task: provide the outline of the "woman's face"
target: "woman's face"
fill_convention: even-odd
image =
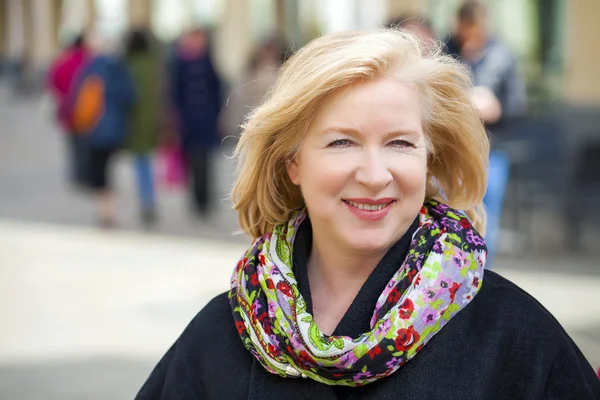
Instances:
[[[391,77],[383,77],[376,80],[339,89],[327,96],[319,106],[298,154],[288,165],[288,174],[293,183],[300,186],[313,227],[314,240],[324,241],[323,245],[335,246],[343,252],[384,252],[404,234],[418,214],[425,198],[427,167],[426,143],[421,124],[421,102],[417,91],[409,85]]]

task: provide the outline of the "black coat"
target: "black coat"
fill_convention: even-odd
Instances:
[[[234,325],[227,294],[216,297],[197,315],[155,368],[137,396],[138,400],[155,399],[179,400],[198,399],[209,400],[268,399],[289,400],[322,399],[326,400],[397,399],[528,399],[600,399],[600,381],[580,351],[554,317],[534,299],[514,284],[491,271],[486,271],[481,290],[472,302],[449,321],[415,357],[390,376],[359,388],[331,387],[309,379],[283,378],[266,371],[244,347]],[[356,337],[369,329],[369,321],[378,297],[408,250],[409,241],[403,238],[391,249],[368,279],[333,334]],[[294,261],[300,291],[311,307],[306,265],[312,239],[309,224],[303,223],[295,240]],[[413,224],[410,234],[417,227]]]

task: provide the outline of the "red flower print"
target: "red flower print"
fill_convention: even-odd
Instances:
[[[420,338],[419,333],[415,330],[413,326],[408,327],[410,328],[404,329],[399,329],[397,332],[398,336],[395,340],[395,347],[397,351],[403,351],[403,352],[407,351],[414,346],[414,345]]]
[[[380,354],[381,353],[381,349],[378,345],[368,351],[368,354],[371,360],[373,360],[375,356]]]
[[[408,272],[408,278],[410,282],[412,282],[414,278],[417,273],[417,269],[415,268],[410,268]]]
[[[274,285],[272,280],[271,278],[267,278],[266,281],[267,288],[272,290],[273,288],[274,290]]]
[[[474,277],[472,282],[472,286],[475,287],[477,287],[479,283],[479,279],[478,277]]]
[[[235,325],[239,335],[241,335],[244,331],[245,330],[245,326],[243,322],[241,321],[236,321]]]
[[[414,311],[414,304],[411,299],[406,298],[400,307],[399,312],[399,317],[402,319],[409,319]]]
[[[463,228],[468,229],[472,228],[472,226],[468,219],[464,218],[460,220],[460,224]]]
[[[400,297],[400,293],[397,288],[394,288],[390,293],[388,297],[388,302],[391,303],[397,303]]]
[[[260,264],[263,265],[267,264],[266,263],[266,260],[263,254],[259,254],[258,256]]]
[[[292,291],[290,285],[286,282],[278,282],[277,285],[277,289],[281,292],[287,296],[291,297],[292,295]]]
[[[314,364],[314,360],[306,350],[302,350],[299,354],[299,359],[300,363],[306,366],[310,366]]]
[[[458,282],[453,282],[453,284],[451,288],[449,289],[450,295],[451,300],[454,301],[457,290],[461,287],[461,284],[457,283]]]
[[[343,374],[341,373],[332,373],[332,376],[338,378],[343,376]]]
[[[255,286],[257,286],[259,283],[258,279],[258,275],[255,273],[251,275],[251,284]]]
[[[268,346],[268,350],[271,355],[275,357],[277,357],[280,355],[280,351],[272,344],[269,344]]]

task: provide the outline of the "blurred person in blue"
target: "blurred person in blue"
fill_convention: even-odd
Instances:
[[[87,183],[86,172],[87,152],[85,146],[85,138],[73,132],[68,119],[67,112],[67,100],[69,91],[73,84],[77,75],[89,60],[90,53],[83,34],[80,34],[68,45],[52,63],[48,71],[46,79],[46,85],[52,95],[55,108],[57,121],[64,132],[68,141],[68,148],[67,155],[69,167],[69,176],[73,185],[80,187],[85,187]]]
[[[196,28],[184,33],[176,45],[171,67],[171,80],[170,89],[173,103],[177,116],[181,145],[189,169],[191,199],[194,211],[203,218],[208,217],[211,204],[211,158],[214,150],[220,145],[221,137],[218,131],[218,121],[221,108],[221,84],[213,65],[210,54],[209,37],[207,31],[200,28]]]
[[[235,151],[238,171],[232,197],[241,228],[253,240],[233,268],[229,291],[215,297],[195,317],[157,365],[135,398],[139,400],[345,399],[599,399],[600,383],[588,362],[554,317],[527,293],[497,273],[485,269],[487,254],[484,238],[485,218],[482,202],[486,187],[489,141],[478,111],[470,100],[472,85],[468,69],[436,47],[427,46],[413,35],[400,30],[344,31],[318,38],[294,54],[283,66],[272,92],[250,115]]]
[[[495,135],[501,135],[501,131],[526,114],[527,108],[527,99],[526,88],[518,70],[517,59],[510,49],[495,37],[490,34],[487,22],[489,17],[486,6],[477,0],[468,0],[458,8],[456,22],[456,31],[446,43],[447,51],[467,64],[472,71],[474,82],[472,98],[491,135],[492,149],[490,160],[489,182],[484,202],[488,212],[488,228],[486,240],[492,260],[498,241],[501,217],[507,184],[509,179],[510,159],[506,153],[494,148]]]
[[[137,95],[137,100],[130,113],[129,132],[126,143],[126,149],[133,154],[137,187],[141,210],[141,217],[143,222],[148,225],[154,223],[156,218],[156,196],[155,179],[152,165],[152,158],[159,141],[159,133],[163,120],[160,101],[164,80],[162,76],[160,53],[153,37],[148,29],[138,28],[129,32],[126,39],[125,52],[125,60],[134,82]]]
[[[124,145],[129,129],[129,116],[135,101],[135,90],[132,78],[126,65],[117,53],[118,47],[116,39],[96,31],[89,40],[93,54],[90,60],[78,75],[69,93],[68,106],[68,115],[69,123],[75,133],[85,138],[88,153],[87,172],[87,184],[97,197],[98,222],[101,227],[113,227],[116,222],[116,210],[110,171],[111,162],[115,154]]]

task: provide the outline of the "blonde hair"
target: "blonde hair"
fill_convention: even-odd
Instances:
[[[424,104],[423,129],[429,144],[427,198],[435,199],[466,212],[476,229],[483,234],[485,230],[485,212],[481,205],[487,182],[486,175],[489,152],[489,142],[482,122],[470,99],[471,79],[465,67],[451,57],[442,54],[439,44],[422,42],[414,35],[399,29],[383,29],[371,31],[349,31],[324,36],[311,42],[295,54],[284,64],[266,101],[249,115],[234,154],[238,160],[236,181],[232,193],[234,209],[238,211],[238,220],[242,231],[255,239],[272,230],[275,225],[287,221],[291,212],[304,206],[301,190],[287,176],[286,165],[297,153],[314,114],[322,99],[334,90],[352,84],[372,80],[387,74],[393,74],[414,85],[422,96]]]

